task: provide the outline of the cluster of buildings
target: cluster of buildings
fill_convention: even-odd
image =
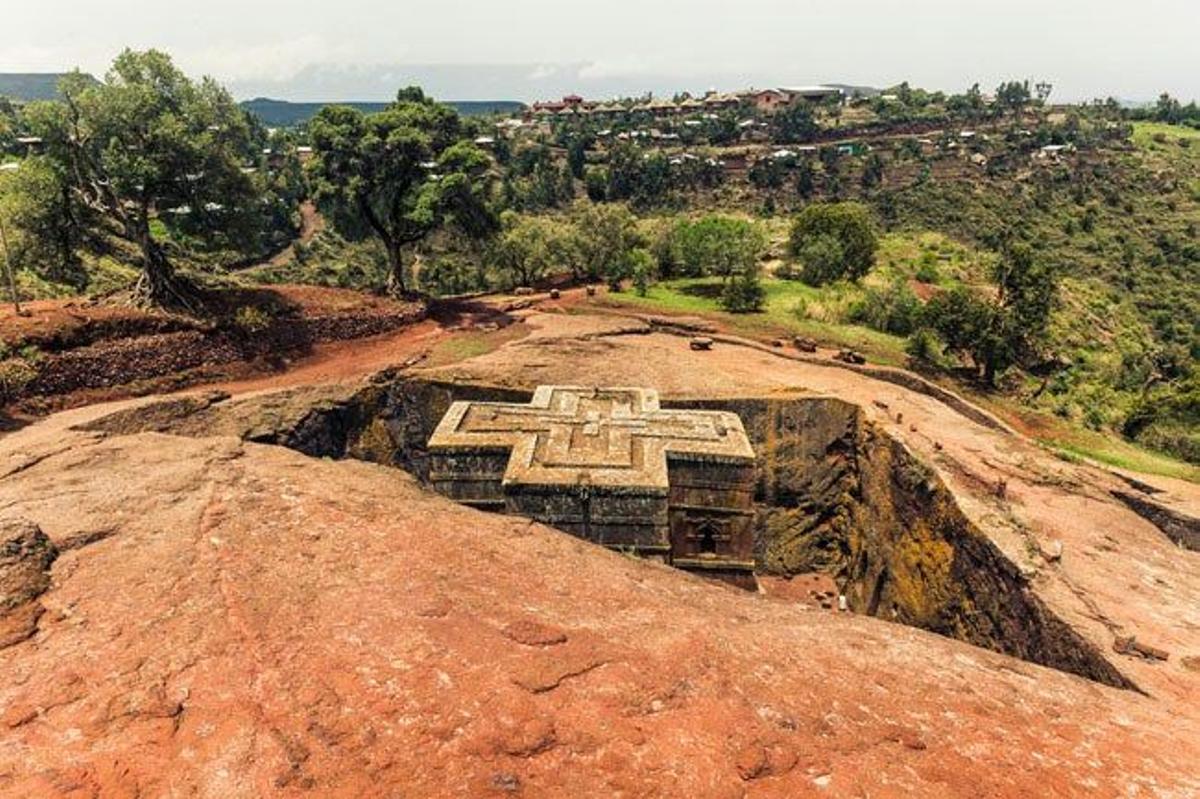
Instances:
[[[749,107],[760,113],[770,114],[800,101],[813,103],[842,102],[845,98],[845,92],[841,87],[825,86],[755,89],[729,93],[709,92],[702,98],[685,96],[678,100],[648,99],[638,103],[604,102],[589,100],[574,94],[565,96],[560,100],[535,102],[530,109],[530,116],[541,117],[584,115],[604,118],[633,113],[644,113],[657,117],[662,117]]]

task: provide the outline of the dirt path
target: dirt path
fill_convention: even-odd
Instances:
[[[497,309],[496,304],[467,302],[435,304],[428,319],[410,327],[376,336],[317,344],[310,354],[289,362],[285,371],[242,379],[207,384],[206,388],[222,390],[236,395],[306,385],[322,385],[353,382],[390,368],[410,366],[437,355],[438,347],[456,336],[471,337],[476,350],[488,350],[525,335],[526,329],[521,325],[513,326],[516,319]]]
[[[309,244],[317,234],[325,228],[325,221],[312,202],[306,200],[300,205],[299,210],[301,218],[301,226],[298,237],[293,243],[274,255],[265,265],[274,266],[283,266],[291,261],[294,243]]]

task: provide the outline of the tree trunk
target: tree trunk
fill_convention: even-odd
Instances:
[[[404,273],[404,268],[401,247],[397,242],[385,241],[385,248],[387,253],[389,265],[389,273],[386,290],[388,294],[394,297],[403,297],[406,293],[406,287]]]
[[[996,387],[996,375],[997,371],[994,357],[988,356],[985,360],[983,378],[985,384],[990,390]]]
[[[143,218],[138,227],[136,238],[142,253],[142,272],[134,288],[134,299],[136,303],[153,307],[178,308],[191,312],[199,311],[199,301],[192,287],[177,277],[166,255],[150,233],[147,219]]]
[[[18,316],[22,316],[27,315],[23,311],[20,304],[19,297],[10,260],[6,230],[4,226],[3,220],[0,220],[0,246],[3,250],[3,257],[4,269],[6,276],[11,299],[14,309],[14,313]]]

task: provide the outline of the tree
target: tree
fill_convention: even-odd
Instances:
[[[587,195],[592,202],[604,202],[607,198],[607,189],[610,179],[607,170],[601,167],[590,167],[585,170],[584,182]]]
[[[83,235],[84,211],[74,202],[70,187],[49,158],[39,156],[24,159],[19,169],[0,174],[0,222],[5,225],[6,249],[14,264],[21,264],[27,270],[80,289],[86,287],[86,276],[79,270],[76,249]]]
[[[157,214],[170,208],[188,212],[194,221],[193,235],[203,238],[215,237],[255,212],[253,180],[241,169],[255,154],[250,121],[225,89],[207,77],[194,83],[174,66],[169,56],[159,51],[136,52],[127,50],[117,57],[102,83],[94,83],[78,72],[65,76],[60,85],[62,101],[34,104],[25,111],[31,131],[45,138],[48,156],[69,179],[72,193],[86,208],[115,223],[116,233],[136,245],[141,255],[141,275],[134,290],[137,299],[153,304],[195,306],[190,288],[177,276],[150,224]]]
[[[734,275],[747,270],[756,263],[765,245],[765,236],[757,225],[747,220],[724,216],[710,215],[695,221],[681,220],[676,226],[672,234],[674,241],[673,250],[677,255],[684,274],[695,275],[717,275],[727,281]]]
[[[509,278],[509,282],[514,286],[530,286],[545,275],[554,264],[554,249],[551,242],[555,234],[549,221],[535,217],[521,216],[511,211],[506,211],[501,218],[502,231],[497,239],[494,250],[494,262]]]
[[[1015,116],[1019,116],[1024,109],[1031,102],[1031,94],[1028,80],[1022,82],[1014,81],[1002,82],[995,91],[995,101],[998,108],[1002,110],[1008,110]]]
[[[998,302],[1011,319],[1012,338],[1011,347],[1016,358],[1022,362],[1030,362],[1039,357],[1044,344],[1050,319],[1057,297],[1057,270],[1047,262],[1036,257],[1031,247],[1024,243],[1015,243],[1008,246],[994,269],[993,275],[999,291]]]
[[[9,151],[15,142],[18,123],[16,108],[11,101],[4,97],[0,97],[0,153],[5,153]]]
[[[978,117],[983,113],[985,106],[981,89],[977,82],[963,94],[952,95],[948,98],[946,106],[949,112],[969,118]]]
[[[1169,93],[1163,92],[1156,102],[1153,118],[1157,121],[1172,124],[1183,122],[1185,116],[1184,109],[1179,100],[1175,99]],[[1194,110],[1194,103],[1192,109]]]
[[[611,284],[629,276],[629,252],[641,244],[634,216],[625,205],[609,204],[598,205],[580,202],[573,208],[572,216],[576,232],[576,244],[580,261],[579,275],[593,281],[604,276]]]
[[[773,140],[778,143],[800,143],[812,141],[818,131],[818,127],[807,103],[797,102],[777,111],[771,118],[771,127]]]
[[[347,106],[327,106],[309,123],[315,156],[311,167],[316,200],[342,234],[354,239],[372,235],[382,243],[389,263],[388,291],[397,295],[406,291],[402,253],[444,225],[453,225],[471,237],[482,238],[496,231],[497,221],[487,201],[488,157],[463,137],[459,117],[453,110],[426,97],[418,87],[401,90],[395,102],[382,112],[368,115]]]
[[[997,375],[1014,364],[1030,364],[1040,356],[1056,294],[1056,271],[1036,258],[1028,245],[1016,244],[1006,248],[993,273],[997,286],[996,298],[989,299],[962,286],[937,295],[926,305],[922,313],[922,321],[939,335],[949,351],[969,356],[986,385],[994,387]]]
[[[879,186],[883,182],[884,168],[884,164],[881,156],[877,153],[872,152],[865,160],[864,166],[861,178],[861,182],[864,189],[869,190]]]
[[[815,191],[815,174],[811,160],[807,158],[800,160],[797,166],[795,182],[797,194],[804,199],[809,199]]]
[[[960,286],[934,296],[926,305],[922,313],[923,323],[938,334],[948,352],[969,356],[978,371],[982,371],[990,385],[996,374],[1011,363],[1011,352],[1007,346],[1007,337],[1003,327],[1005,320],[998,307],[970,289]]]
[[[815,203],[804,208],[793,222],[789,243],[792,254],[800,259],[804,265],[804,280],[816,285],[842,278],[856,280],[868,273],[873,265],[878,243],[876,231],[868,209],[860,203]]]
[[[586,143],[584,139],[580,137],[575,137],[571,141],[568,147],[567,160],[572,176],[577,179],[583,179],[586,162]]]

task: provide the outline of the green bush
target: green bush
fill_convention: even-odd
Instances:
[[[940,365],[942,349],[942,344],[935,333],[928,328],[920,328],[911,335],[906,343],[906,353],[914,360],[925,365]]]
[[[19,358],[10,358],[0,362],[0,404],[6,404],[16,399],[21,393],[37,376],[37,371],[25,361]]]
[[[940,280],[940,275],[937,268],[936,257],[934,253],[930,251],[926,251],[922,255],[914,276],[918,281],[928,284],[935,284]]]
[[[722,308],[731,313],[743,313],[756,312],[762,310],[765,300],[765,291],[760,282],[757,268],[748,268],[736,275],[725,284],[720,300]]]
[[[804,208],[793,222],[789,243],[790,250],[805,266],[805,271],[814,279],[822,283],[841,278],[856,280],[868,273],[874,264],[875,254],[878,247],[878,237],[868,209],[859,203],[844,202],[840,203],[815,203]]]
[[[907,336],[915,330],[920,318],[922,307],[920,301],[902,278],[883,289],[868,288],[864,296],[851,307],[848,314],[848,321],[866,326],[879,331],[896,335]]]
[[[629,252],[629,269],[636,293],[640,296],[646,296],[650,284],[655,279],[658,267],[655,258],[648,250],[638,247]]]
[[[1122,426],[1122,432],[1127,436],[1145,445],[1170,453],[1194,463],[1200,463],[1200,377],[1193,375],[1178,385],[1161,385],[1144,393],[1128,414]]]
[[[779,279],[784,280],[791,280],[800,278],[800,273],[795,264],[786,261],[779,264],[774,271],[774,276]]]

